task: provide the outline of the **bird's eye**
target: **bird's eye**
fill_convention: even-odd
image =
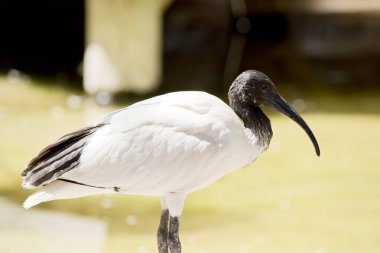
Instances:
[[[265,93],[267,93],[268,89],[268,86],[265,84],[264,83],[261,87],[261,90]]]

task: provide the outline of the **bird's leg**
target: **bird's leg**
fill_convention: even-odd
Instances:
[[[168,244],[170,253],[181,253],[181,244],[179,238],[179,217],[181,216],[185,200],[187,193],[181,192],[173,192],[161,198],[162,207],[167,207],[169,210],[169,216],[170,218],[169,223]]]
[[[181,245],[179,237],[179,217],[174,217],[170,216],[169,231],[168,241],[170,252],[171,253],[181,253]]]
[[[157,239],[158,249],[159,253],[168,253],[168,236],[169,216],[169,210],[167,209],[162,210],[162,211],[160,223],[157,233]]]

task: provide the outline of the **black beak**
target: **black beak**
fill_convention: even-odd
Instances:
[[[309,137],[313,144],[317,155],[320,156],[320,151],[318,143],[313,133],[306,123],[290,104],[283,98],[280,95],[276,94],[270,99],[266,99],[265,104],[266,105],[282,113],[287,116],[293,120],[299,125],[302,127]]]

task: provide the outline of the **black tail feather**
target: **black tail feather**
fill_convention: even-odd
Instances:
[[[24,178],[24,184],[32,186],[37,186],[44,185],[56,179],[63,174],[79,165],[79,160],[82,151],[87,142],[89,136],[93,134],[98,129],[105,124],[101,124],[96,126],[84,128],[61,137],[58,141],[46,147],[33,159],[29,163],[26,169],[21,174]]]

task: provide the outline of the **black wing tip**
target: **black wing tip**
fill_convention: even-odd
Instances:
[[[27,176],[29,172],[33,169],[33,166],[31,166],[30,162],[26,167],[21,173],[22,178],[23,177]]]
[[[21,172],[21,176],[24,177],[24,180],[29,181],[29,177],[36,172],[36,167],[50,159],[58,154],[63,150],[80,140],[92,134],[99,128],[105,125],[105,122],[97,125],[89,127],[86,127],[65,135],[60,138],[54,143],[46,147],[34,158],[28,163],[26,168]],[[63,169],[66,165],[70,167],[75,162],[79,159],[81,152],[77,152],[80,153],[73,158],[69,160],[69,164],[67,163],[62,164],[62,172],[67,172]],[[32,182],[27,183],[33,186],[39,186],[43,181],[41,178]],[[53,172],[50,171],[45,175],[41,177],[45,180],[47,176],[54,176],[57,174],[53,173],[58,171],[55,168]],[[74,150],[77,151],[77,149]]]

